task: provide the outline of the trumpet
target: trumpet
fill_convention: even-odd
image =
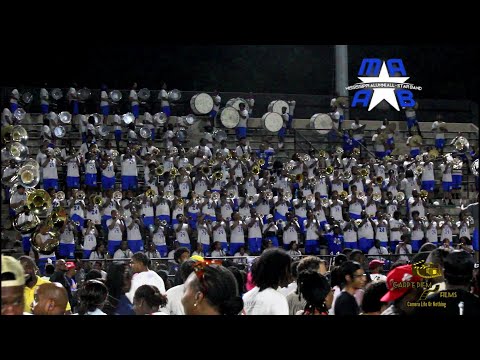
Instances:
[[[76,195],[76,199],[79,200],[84,200],[86,196],[85,192],[81,190],[77,192]]]
[[[344,151],[342,147],[338,146],[336,147],[336,151],[335,151],[337,155],[339,155],[343,154]]]
[[[170,192],[166,192],[165,195],[165,199],[169,201],[173,201],[175,198],[174,194],[172,193],[174,192],[168,191]]]
[[[192,196],[192,201],[193,199],[194,203],[198,204],[202,202],[202,199],[200,195],[195,193]]]
[[[376,192],[378,193],[373,193],[372,197],[373,201],[377,202],[381,200],[382,196],[381,193]]]
[[[330,202],[329,203],[329,199],[327,198],[321,198],[320,201],[322,207],[328,207]]]
[[[399,202],[402,202],[405,198],[405,193],[403,192],[398,192],[396,196],[395,195],[395,199]]]
[[[345,201],[348,197],[348,192],[344,190],[339,194],[339,196],[340,200]]]
[[[375,179],[375,183],[379,185],[381,185],[382,184],[384,179],[383,178],[382,176],[377,176]]]
[[[121,200],[123,196],[122,197],[122,192],[120,191],[115,191],[112,196],[112,197],[115,201],[119,201]]]
[[[428,197],[428,191],[426,190],[421,190],[419,195],[421,199],[425,201]]]
[[[93,199],[93,203],[99,206],[101,206],[103,203],[103,197],[100,195],[96,195]]]
[[[223,175],[221,171],[218,171],[214,172],[212,176],[213,176],[213,178],[217,181],[221,181],[223,179]]]
[[[156,147],[154,147],[151,152],[153,156],[158,156],[160,154],[160,150]]]
[[[365,178],[369,176],[369,169],[365,168],[361,168],[363,169],[360,169],[360,174],[362,178]]]
[[[417,176],[421,175],[423,172],[423,166],[417,166],[414,170],[414,174]]]
[[[331,164],[329,167],[328,165],[325,171],[326,174],[329,175],[333,174],[334,170],[334,168]]]
[[[177,205],[175,206],[179,207],[183,207],[185,203],[184,199],[182,198],[181,198],[177,200]]]
[[[352,155],[357,156],[361,155],[360,154],[360,149],[358,148],[354,148],[352,151]]]
[[[184,168],[189,174],[193,169],[193,168],[192,164],[189,163],[185,165]]]
[[[308,202],[312,202],[315,198],[314,194],[310,194],[306,196],[306,201]]]
[[[235,198],[235,194],[233,192],[229,192],[227,195],[227,199],[233,200]]]
[[[161,219],[160,224],[162,227],[166,227],[167,225],[167,221],[166,220],[162,220]]]
[[[273,192],[270,190],[265,190],[263,194],[264,198],[268,201],[272,199],[273,199]]]
[[[111,154],[111,158],[115,159],[116,158],[119,156],[119,152],[116,150],[112,150]]]
[[[178,169],[174,167],[170,170],[170,174],[172,177],[176,177],[179,173]]]
[[[204,166],[202,166],[200,170],[204,175],[209,175],[210,173],[210,167],[206,165]]]
[[[362,219],[357,219],[354,221],[357,227],[359,227],[361,225],[362,221]]]
[[[289,191],[285,192],[284,192],[283,196],[286,201],[290,201],[292,198],[292,193]]]
[[[149,189],[145,192],[145,196],[148,197],[152,198],[157,195],[156,194],[155,190],[154,190],[150,188],[151,189]]]
[[[298,183],[303,182],[304,179],[303,174],[297,174],[295,177],[295,181]]]
[[[318,153],[318,157],[322,158],[326,158],[326,154],[325,150],[320,150]]]
[[[164,173],[165,172],[164,167],[163,165],[159,165],[159,166],[155,168],[155,175],[158,176],[162,176]]]
[[[311,158],[310,157],[308,154],[301,154],[300,156],[299,154],[299,159],[300,157],[301,161],[305,162],[309,162]]]
[[[257,162],[256,162],[259,167],[261,167],[265,165],[265,160],[263,159],[258,159]]]
[[[212,201],[216,201],[215,202],[219,200],[220,198],[220,193],[216,192],[213,192],[211,195],[211,197]]]
[[[344,171],[340,177],[341,177],[341,180],[345,180],[344,181],[349,179],[351,176],[351,172],[347,170],[345,171]]]
[[[251,204],[249,205],[253,204],[255,199],[254,196],[250,195],[251,196],[248,196],[246,200],[247,204]]]
[[[59,191],[55,193],[55,198],[59,201],[63,201],[65,198],[65,193],[63,191]]]
[[[310,178],[309,177],[308,182],[309,186],[314,187],[317,185],[317,179],[314,177]]]
[[[285,222],[281,219],[280,219],[276,221],[276,225],[279,227],[283,227],[284,223]]]
[[[258,175],[260,173],[260,169],[261,170],[259,165],[254,165],[252,168],[252,173],[256,175]]]

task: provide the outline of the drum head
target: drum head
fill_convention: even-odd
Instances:
[[[208,94],[204,93],[200,93],[193,96],[190,102],[191,107],[193,112],[196,114],[206,114],[210,113],[213,108],[213,101],[212,97]]]
[[[328,114],[316,114],[312,116],[311,121],[311,126],[312,128],[317,130],[318,133],[322,134],[326,134],[331,130],[333,126],[333,122],[331,118]]]
[[[277,132],[282,128],[283,124],[283,120],[282,116],[278,113],[274,112],[269,112],[265,114],[264,114],[262,118],[264,128],[271,132]]]
[[[240,116],[238,110],[233,107],[228,107],[224,108],[221,112],[220,117],[221,123],[227,128],[234,128],[238,125],[240,118]]]
[[[245,99],[241,98],[233,98],[229,100],[228,100],[226,104],[228,106],[234,107],[235,109],[239,111],[240,109],[239,105],[241,104],[239,103],[243,103],[245,104],[245,108],[248,112],[250,108],[250,107],[248,103]]]
[[[63,138],[66,133],[66,131],[64,127],[62,126],[58,126],[54,128],[54,135],[58,138]]]
[[[268,107],[269,112],[274,112],[280,114],[282,114],[282,108],[285,107],[287,108],[287,113],[289,113],[289,105],[286,101],[280,100],[275,100],[271,102]]]
[[[227,139],[227,134],[224,130],[218,129],[213,132],[212,137],[213,137],[215,141],[220,142]]]

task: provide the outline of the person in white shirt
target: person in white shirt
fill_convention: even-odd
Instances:
[[[211,112],[209,114],[210,121],[210,125],[212,128],[216,125],[215,124],[214,122],[219,110],[221,102],[221,98],[219,94],[218,90],[215,90],[212,96],[213,102],[213,108]]]
[[[137,212],[133,212],[130,217],[126,218],[125,224],[127,228],[127,235],[128,247],[135,253],[144,250],[144,243],[143,239],[142,232],[145,226],[142,220]]]
[[[125,223],[123,219],[119,218],[117,210],[111,210],[111,218],[106,221],[106,223],[108,230],[108,252],[113,255],[119,246],[120,248],[120,244],[123,238],[123,234],[125,230]]]
[[[247,134],[247,123],[249,116],[248,112],[245,107],[245,103],[240,103],[239,106],[239,110],[240,120],[236,127],[236,136],[238,140],[243,139],[241,138],[246,138]]]
[[[374,143],[375,155],[377,158],[382,159],[386,156],[385,150],[385,144],[386,140],[382,135],[382,131],[379,127],[376,132],[372,137],[372,142]]]
[[[166,291],[163,279],[155,272],[151,270],[149,270],[148,265],[150,261],[144,253],[138,252],[132,256],[130,264],[134,275],[133,275],[130,289],[128,293],[126,293],[127,298],[133,303],[133,298],[137,289],[142,285],[149,285],[156,286],[159,290],[161,294],[165,294]]]
[[[226,254],[225,250],[222,249],[222,243],[218,241],[215,241],[212,246],[213,250],[210,256],[215,258],[217,257],[221,257],[226,256]]]
[[[58,183],[58,177],[57,164],[61,164],[60,161],[53,157],[52,151],[49,151],[47,157],[44,162],[40,164],[42,166],[43,182],[43,188],[46,190],[52,188],[58,191],[59,188]]]
[[[60,242],[58,250],[58,254],[63,257],[67,258],[72,259],[74,258],[75,248],[75,239],[74,235],[75,227],[72,220],[69,220],[60,230]]]
[[[113,256],[114,259],[129,259],[133,256],[133,252],[129,249],[128,242],[126,241],[121,241],[120,245],[120,249],[116,250]],[[125,263],[125,261],[116,261],[114,262],[120,264]]]
[[[185,285],[184,283],[192,272],[194,271],[193,265],[197,262],[189,259],[183,262],[180,266],[179,271],[182,284],[173,287],[169,289],[166,293],[168,301],[166,305],[161,310],[166,313],[172,315],[185,315],[185,311],[181,300],[185,291]]]
[[[291,265],[291,257],[287,254],[285,250],[278,248],[273,248],[263,252],[252,269],[252,279],[255,287],[243,295],[244,309],[246,315],[289,315],[289,307],[286,297],[278,291],[279,288],[288,286],[290,277]]]
[[[449,161],[445,161],[441,163],[439,167],[442,174],[442,179],[443,199],[443,203],[446,204],[446,200],[448,199],[449,201],[448,205],[454,205],[452,201],[452,193],[451,193],[453,188],[452,171],[453,170],[452,163],[448,162]]]
[[[283,120],[283,123],[281,128],[278,132],[278,147],[279,149],[283,148],[284,140],[286,133],[287,128],[289,121],[289,115],[287,112],[287,107],[282,107],[282,111],[281,115]]]
[[[136,120],[139,116],[139,108],[138,95],[136,91],[137,87],[137,82],[133,83],[132,88],[130,91],[129,95],[129,99],[131,106],[131,110]]]
[[[168,95],[167,88],[167,84],[163,83],[161,87],[161,91],[159,92],[158,99],[160,100],[161,104],[161,109],[164,114],[168,117],[172,116],[171,115],[171,112]],[[165,124],[169,123],[167,121]]]
[[[78,115],[80,111],[79,110],[79,106],[78,97],[76,89],[77,85],[78,84],[74,83],[73,82],[72,87],[70,87],[67,93],[67,99],[70,111],[73,116]]]
[[[436,121],[432,123],[432,130],[435,134],[435,146],[441,155],[443,155],[443,151],[445,146],[445,135],[447,132],[446,124],[442,121],[442,117],[441,115],[437,115]]]
[[[97,247],[97,243],[98,231],[94,225],[93,221],[89,219],[87,219],[85,228],[82,229],[83,241],[83,258],[85,259],[89,259],[93,249]]]
[[[108,296],[108,290],[105,284],[101,281],[96,279],[92,279],[85,282],[82,286],[77,293],[78,298],[77,313],[74,315],[108,315],[102,311],[103,307],[107,300]]]
[[[107,87],[104,83],[101,87],[100,102],[100,106],[101,112],[104,117],[104,121],[105,125],[107,123],[107,119],[109,115],[110,110],[109,105],[109,99],[107,91]]]
[[[384,282],[388,281],[386,276],[382,274],[384,262],[383,260],[379,260],[375,259],[375,260],[370,261],[369,265],[370,273],[370,278],[372,282],[378,282],[382,281]]]
[[[381,247],[381,242],[379,240],[375,240],[375,243],[373,247],[372,247],[368,250],[368,254],[369,258],[374,259],[385,260],[385,258],[381,256],[383,255],[388,255],[389,253],[386,247],[382,246]]]
[[[126,153],[122,155],[120,160],[121,164],[122,186],[122,192],[131,189],[136,190],[138,186],[138,178],[137,180],[138,175],[137,160],[141,160],[137,155],[132,153],[130,148],[127,147]]]
[[[393,213],[393,216],[389,219],[390,239],[390,248],[392,252],[395,251],[396,248],[401,238],[403,230],[406,226],[403,221],[400,217],[401,213],[398,210]]]
[[[406,256],[412,254],[412,247],[410,244],[410,239],[409,235],[405,235],[402,235],[400,241],[396,247],[395,252],[395,254],[400,255],[398,259],[398,260],[409,261],[411,260],[411,256]]]
[[[363,145],[364,132],[366,125],[364,124],[360,124],[359,118],[357,116],[354,121],[351,125],[351,129],[353,130],[353,146],[357,148],[361,149],[360,143],[361,144]]]
[[[412,128],[416,125],[418,129],[418,122],[417,122],[415,109],[412,107],[406,107],[405,109],[404,107],[405,112],[405,116],[407,121],[408,132],[409,136],[412,136]]]
[[[20,99],[20,95],[18,89],[13,89],[10,95],[10,109],[13,114],[18,108],[18,100]]]

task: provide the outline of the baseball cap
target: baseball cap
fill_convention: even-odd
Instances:
[[[370,261],[369,265],[369,269],[373,269],[381,265],[384,265],[384,261],[378,260],[379,259],[375,259],[371,261]]]
[[[2,255],[1,261],[2,279],[1,283],[1,287],[8,287],[25,286],[25,274],[22,266],[18,260],[10,256],[6,256]],[[5,276],[9,280],[3,280],[5,274],[9,274],[9,276]]]
[[[69,270],[76,267],[75,263],[73,262],[66,262],[65,265],[67,269],[68,270]]]
[[[387,278],[387,287],[389,291],[379,300],[382,302],[388,302],[396,300],[401,297],[405,294],[412,288],[411,283],[422,282],[422,277],[412,274],[412,265],[410,264],[408,265],[400,266],[395,268],[388,273]],[[401,282],[403,286],[398,286]]]

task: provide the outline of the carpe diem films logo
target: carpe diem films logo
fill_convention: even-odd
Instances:
[[[386,61],[374,58],[364,58],[357,77],[363,82],[346,87],[347,91],[357,90],[352,100],[351,107],[361,106],[367,108],[369,112],[384,100],[400,112],[399,103],[402,108],[415,106],[416,102],[413,97],[412,90],[422,90],[422,87],[406,82],[410,77],[408,77],[402,59],[389,59]]]
[[[441,270],[439,266],[432,263],[427,263],[423,260],[412,264],[412,273],[423,278],[427,278],[429,279],[438,277],[442,276]],[[440,284],[436,284],[423,291],[418,300],[419,301],[426,300],[427,296],[431,293],[437,292],[440,288]]]

